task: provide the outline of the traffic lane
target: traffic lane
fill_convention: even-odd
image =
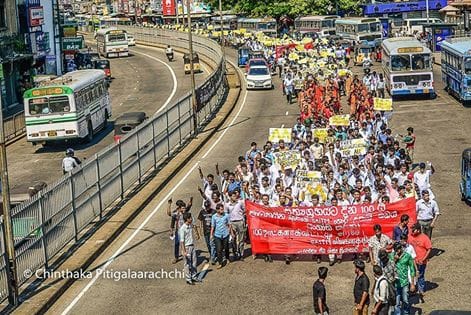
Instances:
[[[169,219],[165,213],[167,194],[173,187],[176,191],[172,196],[173,200],[182,199],[187,200],[190,195],[195,196],[194,211],[195,216],[203,201],[198,196],[196,187],[201,184],[195,164],[200,159],[204,173],[214,173],[214,163],[219,162],[221,169],[233,169],[239,155],[243,155],[250,146],[250,141],[256,141],[262,145],[267,140],[268,128],[286,124],[286,110],[294,110],[295,105],[288,106],[280,91],[252,91],[248,93],[246,104],[241,115],[234,120],[228,129],[222,128],[214,138],[167,186],[131,225],[96,262],[96,266],[102,264],[138,227],[148,213],[158,205],[158,213],[148,222],[126,248],[124,252],[109,266],[110,270],[153,270],[153,268],[168,270],[182,269],[182,262],[172,266],[172,245],[168,233]],[[73,314],[86,310],[96,312],[105,311],[123,311],[132,310],[139,313],[158,308],[162,313],[177,309],[178,313],[186,311],[203,311],[204,307],[196,305],[192,302],[205,298],[209,305],[216,305],[218,297],[212,294],[208,296],[207,289],[196,288],[190,300],[185,303],[175,300],[172,296],[180,296],[179,290],[186,289],[185,280],[151,281],[127,281],[117,284],[99,277],[96,282],[72,310]],[[87,283],[83,282],[75,284],[54,307],[51,312],[59,312],[67,306]],[[210,272],[207,280],[212,292],[226,290],[227,282],[219,283],[214,272]],[[234,274],[231,280],[241,287],[245,278]],[[250,294],[255,294],[263,287],[256,287],[253,291],[243,295],[243,299],[250,299]],[[270,290],[266,282],[262,284],[266,294],[270,296]],[[241,312],[246,308],[242,305],[235,306],[234,310]],[[198,248],[205,248],[203,241],[198,241]],[[218,307],[223,311],[223,306],[215,306],[214,313],[218,311]],[[218,143],[219,135],[225,132],[224,136]],[[177,185],[184,178],[183,185]],[[294,121],[291,116],[288,121]],[[216,142],[217,144],[209,151]]]
[[[43,181],[49,184],[62,174],[61,163],[66,147],[71,146],[77,149],[77,155],[82,159],[90,156],[112,143],[112,124],[109,124],[107,129],[98,133],[91,144],[84,145],[76,143],[55,145],[44,149],[39,146],[33,147],[25,138],[7,147],[11,188],[13,193],[24,193],[31,184],[39,181]],[[110,88],[113,120],[122,113],[130,110],[132,104],[120,106],[120,102],[128,98],[139,97],[139,93],[160,94],[154,101],[140,104],[140,106],[147,105],[147,111],[152,115],[159,103],[163,104],[172,91],[172,81],[169,70],[162,64],[145,56],[137,55],[127,58],[111,59],[114,79]],[[152,87],[138,86],[135,78],[149,85],[153,83]],[[161,80],[155,80],[155,73],[161,73]],[[135,73],[134,68],[149,70]],[[125,87],[132,87],[131,89]]]
[[[435,85],[438,96],[433,100],[406,100],[394,102],[395,110],[391,121],[394,133],[405,134],[407,127],[412,126],[417,137],[414,158],[414,162],[431,161],[437,171],[431,177],[431,183],[433,192],[436,196],[441,213],[433,233],[432,243],[434,248],[432,255],[437,257],[432,258],[427,267],[426,276],[428,290],[426,298],[426,304],[416,304],[415,307],[422,309],[423,313],[428,313],[433,310],[446,309],[471,309],[471,298],[468,287],[471,279],[466,262],[471,258],[471,253],[465,249],[471,238],[471,216],[470,207],[460,200],[459,190],[461,159],[461,154],[464,148],[471,147],[471,140],[468,136],[471,132],[471,109],[465,107],[454,98],[448,95],[441,80],[441,74],[440,67],[434,66]]]
[[[162,313],[175,310],[179,312],[208,312],[207,305],[212,305],[211,313],[228,311],[223,305],[230,305],[235,313],[248,313],[255,308],[263,313],[277,312],[294,313],[310,311],[312,302],[311,289],[312,283],[316,278],[315,270],[317,265],[295,262],[288,266],[281,262],[267,264],[259,260],[246,259],[243,263],[233,263],[224,269],[210,272],[202,285],[190,288],[182,280],[128,281],[124,283],[125,290],[109,281],[98,281],[77,305],[72,313],[88,310],[92,304],[94,311],[115,310],[132,310],[142,314],[150,309],[160,309]],[[432,259],[426,274],[432,290],[427,293],[427,304],[414,306],[426,313],[435,309],[455,309],[458,302],[462,310],[471,308],[467,285],[470,281],[464,262],[470,259],[469,254],[465,249],[469,241],[469,211],[459,200],[457,187],[459,164],[458,154],[463,146],[470,145],[466,137],[469,132],[469,112],[453,99],[444,95],[438,82],[439,96],[436,100],[419,100],[395,102],[395,110],[392,121],[394,133],[401,132],[409,126],[415,126],[417,137],[416,160],[433,160],[438,172],[432,177],[433,187],[442,208],[443,215],[434,234],[433,242],[436,248],[445,249],[445,253]],[[164,214],[165,199],[155,219],[151,220],[112,265],[113,270],[132,268],[173,270],[176,266],[169,263],[172,257],[172,245],[167,233],[169,220]],[[332,312],[342,314],[350,312],[353,307],[351,293],[354,276],[352,264],[345,262],[329,269],[328,287],[329,303]],[[214,172],[213,164],[219,162],[222,168],[232,166],[236,156],[245,151],[247,142],[260,136],[249,134],[232,132],[239,131],[235,125],[220,144],[208,156],[209,162],[202,159],[203,172]],[[196,194],[196,185],[200,184],[195,168],[190,164],[181,173],[192,172],[173,196],[174,202],[178,197],[187,200],[188,196]],[[99,264],[109,257],[138,226],[147,213],[143,213],[97,262]],[[76,291],[66,295],[69,300],[81,291],[75,287]],[[208,292],[230,292],[233,294],[209,295]],[[201,199],[197,198],[193,212],[199,209]],[[182,178],[181,174],[168,185],[175,188],[175,181]],[[163,199],[164,191],[156,199],[153,206]],[[200,240],[197,247],[204,250],[206,246]],[[235,154],[231,147],[238,147]],[[176,268],[182,269],[181,261]],[[185,294],[184,300],[177,298]],[[236,121],[241,124],[242,116]],[[128,300],[129,292],[134,292]],[[116,297],[126,297],[122,301]],[[163,255],[156,257],[155,252]],[[232,135],[235,140],[228,140]]]

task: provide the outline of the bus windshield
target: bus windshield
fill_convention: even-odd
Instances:
[[[469,58],[465,58],[464,63],[464,68],[465,74],[471,74],[471,57],[467,57]]]
[[[412,70],[420,70],[429,69],[430,67],[430,55],[428,54],[416,54],[412,55]]]
[[[57,113],[70,112],[70,108],[69,99],[67,96],[53,96],[49,97],[35,98],[29,100],[29,115],[44,115]]]
[[[391,63],[392,71],[400,71],[409,70],[411,69],[410,60],[410,56],[408,55],[395,55],[391,56]]]
[[[330,28],[334,27],[334,20],[323,20],[321,23],[322,28]]]
[[[380,23],[378,22],[374,22],[376,23],[370,23],[369,26],[370,30],[368,31],[373,32],[379,32],[380,30]]]
[[[122,34],[109,34],[108,36],[108,40],[109,42],[113,42],[126,41],[126,37],[124,33]]]
[[[365,24],[358,24],[357,28],[358,32],[368,32],[369,30],[369,26],[366,22]]]

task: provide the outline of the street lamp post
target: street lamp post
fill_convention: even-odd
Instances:
[[[0,159],[1,183],[3,212],[4,232],[5,248],[8,260],[7,271],[8,269],[8,277],[7,275],[9,290],[9,303],[12,305],[17,305],[18,301],[18,294],[16,264],[14,245],[13,228],[12,224],[10,202],[10,194],[8,176],[8,172],[6,150],[3,117],[3,113],[1,93],[1,81],[0,83]]]
[[[224,55],[224,44],[223,21],[222,3],[222,0],[219,0],[219,4],[220,22],[220,37],[221,47],[223,55]]]
[[[429,0],[426,0],[426,12],[427,24],[429,24]]]
[[[194,132],[196,136],[197,128],[197,108],[195,82],[194,66],[193,59],[193,43],[192,39],[191,18],[191,11],[190,0],[186,0],[187,13],[188,17],[188,32],[189,44],[190,66],[190,73],[191,79],[190,77],[191,85],[191,103],[193,110],[193,116]]]

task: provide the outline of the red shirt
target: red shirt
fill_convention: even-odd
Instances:
[[[415,236],[413,235],[409,235],[408,240],[408,241],[412,246],[416,252],[416,256],[415,260],[417,264],[418,263],[422,262],[425,264],[427,263],[426,259],[426,255],[427,251],[431,249],[432,247],[431,241],[428,236],[423,233],[419,234]]]

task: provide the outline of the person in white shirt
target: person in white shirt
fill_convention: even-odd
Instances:
[[[440,214],[440,210],[436,201],[430,198],[430,194],[428,190],[421,191],[422,197],[423,198],[416,202],[417,219],[422,228],[422,232],[428,236],[431,239],[433,229]]]
[[[429,190],[429,194],[430,192],[431,187],[430,180],[430,175],[432,175],[435,171],[434,167],[433,166],[429,161],[428,164],[430,166],[430,170],[426,170],[426,164],[422,162],[422,163],[419,164],[419,171],[415,172],[414,175],[414,183],[418,185],[419,191]],[[434,199],[433,193],[431,193],[431,199]]]
[[[66,156],[62,161],[62,165],[63,173],[65,174],[71,172],[74,168],[78,167],[81,163],[81,162],[78,158],[74,156],[74,150],[70,148],[66,150]]]

